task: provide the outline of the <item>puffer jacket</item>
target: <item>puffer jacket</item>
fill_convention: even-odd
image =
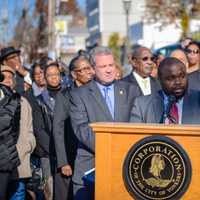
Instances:
[[[1,85],[0,86],[1,94],[3,91],[4,97],[0,99],[0,171],[11,171],[17,167],[20,163],[16,147],[16,145],[19,133],[20,111],[20,96],[12,92],[8,87]]]

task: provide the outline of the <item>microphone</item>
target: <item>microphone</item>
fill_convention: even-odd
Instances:
[[[168,119],[172,105],[176,102],[176,97],[173,95],[169,95],[168,98],[168,102],[165,109],[164,110],[163,115],[161,119],[160,123],[164,123],[167,117]]]
[[[0,74],[0,81],[1,83],[4,79],[4,76],[1,72]]]

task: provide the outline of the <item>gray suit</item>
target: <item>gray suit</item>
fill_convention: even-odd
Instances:
[[[163,102],[163,97],[158,93],[150,95],[143,97],[145,96],[143,96],[136,98],[131,112],[131,116],[130,121],[136,123],[159,123],[161,119],[163,112],[164,107]],[[184,97],[183,103],[182,118],[182,124],[199,124],[200,122],[200,92],[194,91],[189,91]]]
[[[114,119],[113,119],[102,94],[95,81],[91,81],[91,82],[71,92],[71,99],[70,114],[73,128],[74,132],[77,137],[79,141],[77,155],[75,163],[75,168],[74,172],[73,181],[78,184],[83,184],[82,178],[85,172],[94,167],[95,147],[95,136],[92,130],[89,126],[89,123],[96,122],[104,122],[102,121],[111,122],[115,121],[118,122],[128,122],[130,117],[130,108],[132,107],[134,98],[139,95],[139,89],[136,87],[124,82],[118,81],[114,82],[114,94],[115,98],[114,113]]]

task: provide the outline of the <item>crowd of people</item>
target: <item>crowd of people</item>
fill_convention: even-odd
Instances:
[[[88,184],[84,174],[95,167],[95,136],[89,124],[93,122],[117,122],[181,124],[200,124],[200,95],[198,91],[200,87],[200,49],[197,42],[191,40],[183,44],[183,48],[174,50],[166,59],[163,55],[154,55],[149,48],[137,45],[128,56],[132,71],[127,76],[123,76],[123,69],[117,62],[110,48],[99,46],[95,47],[89,51],[80,50],[73,58],[68,67],[69,73],[64,72],[62,65],[57,61],[47,57],[43,57],[32,64],[30,72],[21,63],[20,50],[13,47],[2,48],[0,52],[0,167],[0,200],[23,200],[27,199],[38,200],[89,200],[94,199],[94,182]]]

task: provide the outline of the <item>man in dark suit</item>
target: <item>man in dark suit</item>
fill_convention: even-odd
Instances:
[[[82,87],[78,88],[71,92],[71,96],[70,115],[73,129],[75,134],[78,139],[78,147],[73,178],[73,184],[74,194],[75,200],[79,199],[83,200],[87,199],[94,199],[94,192],[89,192],[88,187],[84,184],[83,179],[84,173],[91,169],[95,167],[94,163],[95,153],[95,136],[92,130],[89,125],[89,123],[106,121],[111,122],[125,122],[129,121],[130,113],[130,109],[132,106],[134,98],[139,95],[139,90],[137,87],[124,82],[118,81],[114,81],[116,74],[116,69],[114,60],[112,52],[108,48],[104,47],[95,47],[91,52],[91,58],[92,64],[94,68],[95,74],[95,79],[90,82]]]
[[[188,85],[186,69],[185,65],[182,62],[175,58],[165,58],[161,63],[158,69],[158,73],[162,89],[158,92],[149,96],[136,98],[131,113],[131,117],[130,121],[137,123],[166,123],[166,118],[168,122],[180,124],[199,124],[200,122],[199,111],[200,113],[200,93],[196,91],[191,91],[187,90],[187,85]],[[172,107],[176,108],[176,121],[175,119],[175,108],[173,114],[172,111]],[[174,114],[174,116],[171,115]]]
[[[155,64],[153,61],[153,56],[151,52],[148,48],[140,46],[140,47],[134,49],[134,50],[132,53],[132,57],[130,58],[130,62],[132,66],[133,70],[130,74],[122,79],[122,80],[130,83],[140,88],[140,94],[143,95],[148,95],[154,93],[160,89],[160,86],[158,82],[155,78],[151,77],[150,74],[152,73],[153,67]]]

